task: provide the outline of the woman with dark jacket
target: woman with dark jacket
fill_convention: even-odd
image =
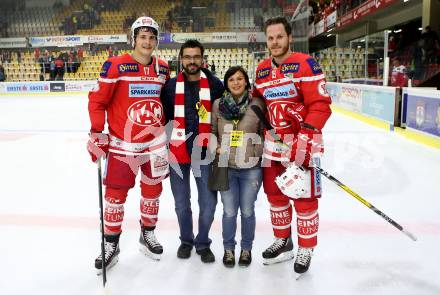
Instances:
[[[241,66],[235,66],[228,69],[224,78],[225,94],[213,103],[212,118],[212,132],[218,139],[214,143],[216,152],[221,155],[220,158],[227,158],[228,174],[229,190],[220,192],[223,205],[223,216],[222,220],[224,252],[223,262],[226,267],[233,267],[235,263],[235,237],[237,225],[237,216],[239,207],[241,212],[241,251],[238,265],[247,267],[252,261],[251,253],[255,232],[256,221],[254,207],[257,196],[262,183],[261,159],[263,147],[263,128],[256,114],[252,111],[251,106],[258,106],[264,113],[265,107],[262,98],[252,97],[249,92],[250,84],[246,71]],[[220,160],[219,165],[225,164]]]

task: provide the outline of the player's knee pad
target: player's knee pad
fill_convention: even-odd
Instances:
[[[106,188],[105,195],[105,200],[111,203],[118,204],[124,204],[126,200],[128,193],[129,188],[115,188],[107,186]]]
[[[162,183],[152,184],[148,184],[141,182],[140,186],[141,188],[141,194],[144,198],[151,199],[158,197],[161,194],[162,190]]]
[[[310,199],[298,199],[294,200],[294,204],[295,210],[298,214],[305,213],[318,210],[318,200],[317,198],[314,198]]]
[[[282,194],[275,195],[277,194],[273,195],[267,195],[267,198],[271,206],[281,207],[285,206],[290,203],[290,199],[284,195]]]

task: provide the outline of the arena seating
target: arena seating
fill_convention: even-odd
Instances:
[[[24,37],[42,35],[59,35],[58,24],[54,22],[55,14],[52,8],[37,8],[27,9],[23,11],[17,11],[11,14],[5,15],[8,25],[7,31],[9,36],[20,37]]]
[[[49,7],[27,9],[23,11],[16,11],[8,15],[8,36],[26,37],[33,36],[55,36],[64,34],[62,23],[76,12],[83,10],[86,4],[90,6],[90,0],[72,0],[70,5],[57,8]],[[127,0],[122,0],[119,9],[104,9],[100,14],[100,21],[90,29],[78,29],[75,34],[82,35],[111,34],[128,34],[128,29],[124,24],[129,17],[144,15],[151,15],[159,24],[163,24],[168,18],[168,12],[177,6],[182,5],[183,1]],[[263,21],[268,18],[282,13],[281,7],[271,8],[265,11],[261,8],[241,8],[234,1],[222,0],[211,3],[205,0],[192,0],[192,6],[208,6],[208,16],[215,22],[203,28],[205,32],[237,31],[255,31],[255,16],[264,16]],[[215,64],[216,73],[221,79],[229,67],[235,65],[242,65],[251,73],[262,56],[256,57],[248,53],[248,48],[207,48],[205,53],[208,65]],[[49,73],[46,71],[41,74],[41,65],[34,59],[33,48],[20,55],[20,63],[14,49],[10,62],[2,61],[7,77],[7,81],[37,81],[41,79],[49,80]],[[77,71],[70,73],[66,71],[64,75],[64,80],[72,80],[95,79],[99,76],[101,65],[108,57],[108,52],[104,50],[99,50],[93,54],[89,51],[85,51],[83,60]],[[160,49],[156,54],[167,61],[177,61],[178,49]],[[182,30],[174,20],[171,25],[171,32],[181,32]],[[128,50],[118,50],[118,55],[132,51]],[[56,58],[64,48],[57,52],[51,52]],[[187,27],[186,32],[192,32],[191,28]],[[229,6],[230,10],[225,9]]]
[[[255,16],[260,16],[264,15],[264,20],[265,20],[273,16],[282,15],[282,11],[280,7],[276,8],[270,8],[267,12],[263,13],[263,8],[241,8],[234,12],[230,13],[230,28],[234,31],[238,31],[242,30],[247,31],[255,29]]]
[[[204,52],[207,57],[208,64],[214,63],[216,67],[216,73],[218,77],[222,78],[229,67],[235,65],[241,65],[250,72],[254,71],[252,63],[254,59],[252,54],[249,54],[247,48],[217,49],[211,49],[209,48]],[[95,55],[91,55],[85,54],[83,61],[77,72],[78,73],[66,73],[64,78],[66,80],[96,79],[99,75],[102,63],[109,57],[107,51],[100,51]],[[163,59],[169,62],[169,61],[176,60],[178,55],[178,49],[162,49],[158,51],[158,56]],[[129,53],[132,51],[126,50],[120,50],[119,54]],[[172,71],[171,75],[174,76],[176,73]]]
[[[214,63],[216,68],[216,76],[222,78],[227,70],[230,66],[239,65],[243,66],[251,74],[262,57],[256,59],[253,54],[249,53],[247,48],[217,49],[207,48],[205,54],[208,64]],[[7,81],[36,81],[40,80],[40,73],[41,69],[40,65],[33,56],[33,52],[29,51],[21,55],[21,63],[18,62],[16,53],[13,54],[10,63],[6,61],[3,63],[7,76]],[[92,80],[98,78],[103,63],[108,57],[108,50],[101,50],[92,55],[90,51],[85,51],[82,62],[76,73],[70,73],[66,71],[64,75],[64,80]],[[159,57],[169,62],[173,61],[177,61],[178,49],[161,49],[156,52]],[[119,50],[117,54],[121,55],[127,53],[131,53],[131,50]],[[46,71],[43,75],[45,80],[49,80],[49,73]],[[57,56],[62,52],[52,52],[53,56]],[[177,73],[173,68],[172,77]]]
[[[40,67],[38,63],[36,63],[34,58],[31,52],[27,52],[23,54],[22,53],[20,59],[20,63],[16,53],[12,54],[11,62],[4,62],[3,67],[5,68],[5,72],[7,76],[7,81],[11,82],[12,81],[38,81],[39,79]]]

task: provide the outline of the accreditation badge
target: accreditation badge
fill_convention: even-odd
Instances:
[[[202,121],[203,122],[207,120],[208,118],[208,112],[205,107],[205,106],[199,102],[196,105],[196,107],[198,114],[199,117]]]
[[[230,147],[242,147],[243,145],[243,138],[244,132],[241,130],[232,130],[230,134]]]

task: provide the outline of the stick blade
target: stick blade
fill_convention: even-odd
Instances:
[[[112,293],[110,289],[107,284],[106,284],[103,289],[103,294],[106,295],[112,295]]]
[[[411,239],[414,241],[417,241],[417,237],[413,234],[403,229],[402,228],[402,232],[406,235]]]

